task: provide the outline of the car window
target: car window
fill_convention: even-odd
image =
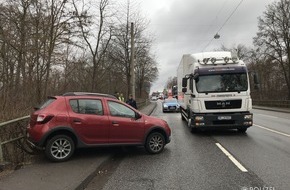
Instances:
[[[135,111],[134,111],[128,107],[124,105],[117,102],[109,101],[108,102],[110,113],[113,116],[126,117],[131,118],[135,118]]]
[[[165,102],[168,103],[177,103],[177,100],[175,99],[166,99]]]
[[[57,99],[53,97],[48,98],[44,103],[43,103],[39,106],[34,107],[38,110],[39,109],[43,109],[47,107],[49,105]]]
[[[70,105],[73,111],[77,113],[86,114],[92,114],[99,115],[103,115],[103,108],[101,100],[91,99],[77,99],[73,100],[70,100]]]

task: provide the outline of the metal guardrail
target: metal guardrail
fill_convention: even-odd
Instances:
[[[290,108],[290,101],[287,100],[283,101],[270,100],[264,101],[266,100],[253,100],[253,105],[260,106],[271,107],[286,108]]]
[[[4,150],[3,146],[9,144],[7,143],[12,143],[17,141],[25,137],[25,134],[26,126],[28,123],[29,116],[26,116],[12,120],[6,122],[0,123],[0,162],[4,162]],[[15,162],[19,161],[19,158],[14,156],[14,152],[18,152],[23,153],[20,149],[17,148],[17,145],[12,145],[6,147],[5,151],[9,161]]]

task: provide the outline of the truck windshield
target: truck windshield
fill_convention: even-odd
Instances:
[[[197,90],[199,93],[220,92],[234,92],[247,91],[248,87],[247,77],[246,73],[229,73],[231,74],[226,74],[206,75],[200,75],[198,80],[196,82],[196,86]]]

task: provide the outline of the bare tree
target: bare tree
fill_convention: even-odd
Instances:
[[[131,75],[130,70],[131,56],[131,52],[130,43],[131,39],[130,30],[131,32],[130,23],[133,22],[134,24],[134,32],[133,36],[135,43],[135,67],[136,85],[138,93],[137,95],[141,98],[144,85],[156,80],[158,72],[157,64],[153,56],[150,52],[151,47],[152,43],[152,39],[149,35],[145,33],[149,23],[140,13],[136,4],[131,4],[129,0],[126,5],[119,4],[119,7],[123,7],[119,13],[122,16],[118,19],[120,23],[115,29],[114,39],[113,41],[114,45],[113,56],[115,60],[118,60],[119,66],[122,71],[124,78],[123,82],[127,88],[125,95],[128,95],[130,91],[130,85]]]
[[[280,0],[269,5],[263,15],[261,18],[260,16],[258,26],[259,30],[254,40],[254,44],[257,48],[260,54],[264,56],[268,57],[273,60],[273,63],[277,63],[281,69],[280,71],[283,77],[288,90],[288,95],[287,99],[290,100],[290,59],[289,61],[290,53],[290,4],[290,0]]]
[[[144,83],[148,84],[156,79],[158,72],[157,64],[154,57],[150,52],[151,42],[145,32],[147,22],[139,14],[129,14],[126,6],[126,17],[118,17],[115,7],[106,0],[91,1],[93,6],[83,3],[89,1],[76,0],[72,1],[62,0],[17,0],[13,1],[3,0],[0,6],[0,55],[0,121],[28,114],[33,106],[42,102],[50,94],[60,94],[66,91],[98,91],[106,93],[112,93],[116,90],[123,90],[128,88],[128,75],[130,59],[130,53],[129,44],[130,40],[128,23],[133,21],[135,24],[134,37],[138,43],[136,47],[136,64],[135,69],[137,85],[140,97],[144,91]],[[130,12],[136,9],[130,7]]]
[[[136,74],[136,85],[139,98],[140,97],[148,97],[148,94],[143,95],[144,91],[146,91],[145,87],[152,82],[153,82],[157,79],[158,73],[157,63],[154,58],[148,51],[148,44],[143,44],[143,47],[139,45],[137,49],[136,56],[136,66],[135,70]]]
[[[98,85],[97,77],[101,78],[105,73],[100,73],[101,69],[101,63],[103,59],[110,42],[112,35],[112,28],[110,24],[106,23],[107,20],[110,16],[107,11],[109,4],[109,0],[99,0],[97,9],[99,15],[97,15],[98,19],[96,21],[96,31],[90,28],[90,24],[93,24],[93,20],[89,20],[93,18],[93,15],[89,15],[89,8],[85,9],[85,4],[82,5],[82,10],[80,10],[77,4],[74,0],[73,3],[75,10],[75,15],[78,20],[79,24],[78,25],[81,30],[81,35],[88,47],[92,57],[92,64],[93,62],[91,77],[91,90],[93,91],[97,90],[97,83]]]
[[[239,45],[232,45],[231,47],[227,47],[224,45],[223,45],[219,48],[216,50],[229,51],[237,55],[239,59],[245,60],[249,57],[249,53],[250,49],[246,47],[246,46],[242,44],[237,44]]]

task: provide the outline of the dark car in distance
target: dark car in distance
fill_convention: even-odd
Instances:
[[[166,121],[161,119],[145,115],[136,110],[130,106],[118,100],[111,95],[95,93],[73,92],[71,93],[66,93],[62,95],[49,97],[48,100],[35,110],[31,115],[29,124],[27,128],[27,136],[28,142],[34,146],[43,149],[47,158],[52,161],[59,162],[68,160],[73,154],[76,148],[100,146],[132,145],[139,146],[144,146],[149,153],[156,154],[162,152],[166,144],[170,142],[171,131]]]

